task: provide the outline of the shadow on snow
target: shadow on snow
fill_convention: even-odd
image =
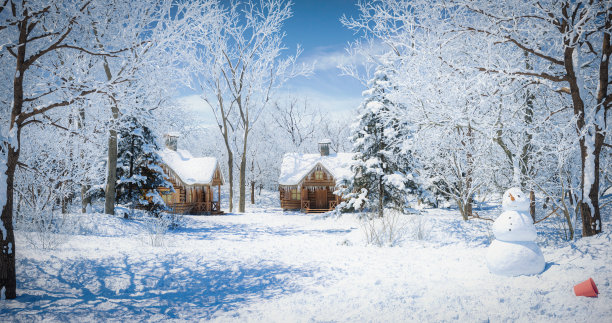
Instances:
[[[72,316],[89,317],[96,320],[115,319],[119,318],[123,320],[200,318],[211,319],[217,311],[228,311],[254,300],[268,299],[298,291],[301,287],[295,282],[304,277],[312,277],[313,270],[290,267],[264,262],[252,265],[236,263],[206,263],[205,259],[195,259],[176,255],[153,255],[167,259],[134,259],[128,256],[99,259],[64,259],[52,258],[51,263],[29,259],[18,261],[17,268],[20,273],[18,284],[18,299],[3,303],[0,317],[7,317],[21,321],[50,320],[64,320]]]
[[[253,240],[261,238],[263,235],[276,236],[316,235],[341,234],[345,234],[349,233],[354,229],[306,229],[290,226],[265,226],[251,223],[247,224],[243,224],[229,223],[225,224],[201,222],[198,224],[191,224],[187,226],[176,229],[174,233],[179,235],[183,234],[189,236],[190,239],[205,240],[210,240],[220,238],[226,239],[230,236],[235,236],[237,240]]]

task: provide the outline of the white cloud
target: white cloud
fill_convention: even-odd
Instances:
[[[356,56],[349,55],[346,51],[336,51],[332,52],[323,52],[309,56],[306,60],[310,63],[314,63],[315,71],[322,71],[336,69],[341,65],[357,64],[360,63],[360,58]]]
[[[190,118],[196,123],[215,124],[216,122],[214,116],[210,107],[208,103],[202,99],[200,95],[195,94],[193,95],[189,95],[177,98],[177,102],[178,106],[182,108],[185,114],[185,118]]]
[[[332,118],[343,118],[348,115],[352,115],[352,112],[356,111],[362,100],[361,96],[346,96],[332,95],[309,88],[302,88],[295,90],[287,91],[279,93],[279,99],[295,99],[302,100],[306,99],[310,106],[319,110]]]
[[[303,60],[308,64],[315,63],[314,71],[320,71],[333,70],[338,68],[338,66],[349,65],[354,65],[358,66],[366,64],[369,59],[369,56],[375,56],[381,54],[386,50],[384,45],[379,42],[366,42],[364,43],[355,43],[351,44],[348,50],[345,48],[341,49],[325,47],[316,49],[314,53],[307,56]]]

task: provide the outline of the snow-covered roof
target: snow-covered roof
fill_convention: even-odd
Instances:
[[[319,144],[331,144],[331,139],[326,138],[321,140],[320,139]]]
[[[322,156],[319,154],[308,154],[288,153],[284,155],[282,162],[279,180],[279,184],[288,186],[297,185],[319,164],[329,171],[336,181],[347,179],[351,176],[351,172],[350,167],[353,160],[353,153],[342,153],[330,154],[327,156]]]
[[[208,185],[212,184],[215,171],[218,167],[218,163],[216,157],[193,157],[188,151],[182,150],[173,151],[173,150],[166,148],[159,153],[163,161],[180,179],[185,185]]]

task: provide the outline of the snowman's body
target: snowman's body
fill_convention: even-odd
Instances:
[[[529,201],[526,195],[517,188],[512,188],[505,193],[502,204],[504,212],[496,219],[493,225],[493,232],[496,239],[491,244],[488,249],[487,256],[487,262],[490,271],[495,274],[508,276],[529,275],[539,274],[544,270],[545,262],[542,252],[535,242],[537,235],[532,219],[527,212],[529,208]]]

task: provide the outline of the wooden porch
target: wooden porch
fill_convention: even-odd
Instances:
[[[301,201],[301,210],[305,212],[306,213],[325,213],[331,211],[335,209],[337,205],[337,201],[328,201],[328,208],[311,208],[311,204],[309,200],[305,200],[307,201]]]
[[[290,199],[293,197],[291,192],[286,193],[281,190],[280,195],[280,200],[282,210],[298,209],[306,213],[325,213],[334,210],[338,204],[339,197],[335,195],[328,189],[309,190],[304,187],[300,193],[298,193],[301,199]],[[294,191],[293,195],[297,195]]]
[[[215,201],[213,202],[204,202],[182,203],[176,203],[168,205],[169,213],[176,214],[204,215],[219,215],[224,213],[220,208],[220,201]]]

